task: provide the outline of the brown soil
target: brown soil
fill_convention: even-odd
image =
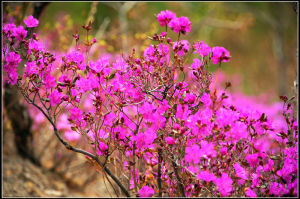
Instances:
[[[58,170],[63,168],[63,164],[54,171],[48,171],[46,162],[52,159],[45,160],[42,167],[37,166],[27,159],[22,158],[18,155],[13,141],[14,137],[13,133],[9,128],[4,127],[3,132],[3,139],[2,146],[3,151],[2,155],[3,167],[2,171],[3,189],[2,197],[116,197],[116,196],[106,180],[107,189],[104,183],[102,174],[89,167],[87,162],[83,157],[83,165],[82,162],[80,168],[74,169],[70,169],[66,172],[62,174],[59,174]],[[67,165],[71,167],[73,163],[78,161],[76,160]],[[91,180],[86,180],[92,176],[97,175]],[[85,186],[84,185],[85,182],[89,182]],[[4,126],[7,126],[5,123],[4,121]]]

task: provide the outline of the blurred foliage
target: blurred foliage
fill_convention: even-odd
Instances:
[[[223,65],[223,71],[230,76],[238,73],[242,80],[241,84],[232,86],[242,89],[246,94],[257,95],[264,93],[270,93],[270,100],[278,100],[278,84],[287,84],[286,95],[291,95],[293,81],[297,79],[297,15],[291,2],[134,2],[132,8],[126,13],[128,25],[126,34],[122,33],[120,21],[120,8],[129,2],[51,2],[44,11],[40,19],[39,31],[52,33],[51,48],[61,51],[65,50],[72,44],[74,45],[72,34],[77,33],[84,38],[81,25],[86,24],[93,6],[97,9],[93,17],[93,29],[91,34],[101,36],[97,40],[107,52],[123,53],[122,44],[128,41],[127,53],[134,47],[138,53],[142,53],[145,47],[151,43],[147,36],[166,30],[157,23],[155,15],[166,9],[173,11],[179,16],[188,16],[192,24],[192,32],[180,38],[192,41],[204,41],[211,46],[223,46],[230,51],[232,57],[231,61]],[[13,17],[21,18],[29,15],[32,11],[31,3],[17,3],[9,2],[5,7]],[[275,53],[278,47],[274,40],[276,36],[282,44],[282,52],[285,61],[283,66],[286,73],[286,82],[277,82],[281,74],[279,68],[280,61]],[[279,29],[282,33],[279,38],[277,33]],[[170,33],[171,38],[175,38],[175,34]],[[212,66],[211,71],[215,70],[216,66]]]

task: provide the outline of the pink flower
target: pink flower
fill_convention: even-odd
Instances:
[[[176,18],[176,14],[168,10],[164,11],[162,11],[157,15],[157,19],[161,26],[165,26],[166,25],[174,18]]]
[[[55,89],[49,96],[49,98],[51,106],[55,106],[55,105],[60,103],[61,102],[61,98],[63,94],[57,91],[57,89]]]
[[[207,182],[216,180],[216,176],[214,174],[207,171],[200,171],[197,175],[197,179],[199,180],[203,180]]]
[[[46,89],[48,89],[52,88],[56,86],[56,79],[52,76],[50,74],[46,74],[43,82],[44,84]]]
[[[174,139],[171,137],[166,137],[165,140],[168,145],[174,145],[175,143]]]
[[[191,28],[191,23],[188,18],[189,17],[180,17],[178,18],[174,18],[169,22],[168,26],[176,33],[181,33],[185,35],[186,33],[190,32]]]
[[[5,24],[3,27],[3,32],[5,35],[6,33],[8,37],[12,36],[15,30],[16,26],[15,24]]]
[[[200,158],[199,153],[200,155],[200,149],[198,145],[196,144],[195,144],[190,147],[186,147],[185,161],[188,162],[194,162],[194,164],[198,164],[200,162]]]
[[[247,160],[251,167],[255,167],[258,166],[259,161],[258,156],[258,154],[249,154],[244,158]]]
[[[91,41],[92,45],[93,44],[97,42],[96,38],[93,38]]]
[[[251,189],[249,187],[246,192],[245,192],[247,197],[257,197],[256,193]]]
[[[182,57],[183,56],[187,53],[188,53],[189,49],[190,49],[190,45],[188,41],[186,40],[182,40],[178,42],[177,41],[173,43],[173,48],[174,52],[175,52],[180,56]]]
[[[18,26],[18,28],[15,28],[13,32],[13,36],[15,36],[17,40],[21,41],[25,39],[27,35],[27,31],[25,30],[23,26]]]
[[[214,149],[214,144],[210,142],[205,141],[207,140],[202,140],[200,141],[201,145],[201,149],[199,155],[201,157],[203,157],[207,159],[208,158],[216,157],[216,153],[217,154],[215,150]]]
[[[240,166],[238,162],[236,162],[233,166],[235,170],[236,174],[236,176],[242,179],[247,180],[248,180],[248,173],[244,168]]]
[[[230,60],[230,56],[229,51],[227,51],[224,47],[220,47],[216,46],[217,47],[213,47],[212,51],[212,55],[211,59],[213,64],[217,64],[223,62],[228,62]]]
[[[82,116],[82,112],[79,108],[75,107],[74,107],[70,109],[70,115],[69,119],[74,120],[80,120]]]
[[[213,103],[212,102],[210,96],[210,95],[205,92],[205,94],[204,92],[200,99],[200,101],[204,103],[204,105],[208,107],[209,106]]]
[[[38,51],[42,51],[44,48],[43,43],[40,42],[36,40],[32,39],[31,38],[29,42],[27,54],[30,54],[32,50]]]
[[[194,44],[194,48],[195,48],[194,54],[198,53],[200,55],[198,56],[204,57],[210,54],[211,50],[210,46],[204,43],[204,41],[200,41],[202,42],[197,42]]]
[[[69,141],[76,141],[80,139],[81,135],[79,133],[69,130],[70,131],[65,131],[64,134],[65,138]]]
[[[270,194],[274,195],[275,196],[281,196],[288,193],[289,189],[288,191],[284,186],[284,185],[281,184],[276,182],[271,182],[270,184],[269,191],[270,189]]]
[[[24,19],[24,23],[25,23],[27,27],[37,27],[39,23],[39,21],[31,15],[26,19]]]
[[[150,187],[146,185],[147,186],[144,186],[140,189],[138,193],[139,193],[140,197],[152,197],[154,194],[155,193],[153,189]]]
[[[35,74],[37,75],[39,71],[38,66],[37,68],[36,62],[32,61],[33,62],[27,62],[27,64],[25,66],[24,76],[26,77],[30,77]]]
[[[222,177],[221,178],[217,178],[215,181],[216,187],[217,185],[217,190],[220,192],[221,196],[229,196],[231,191],[233,190],[232,186],[232,182],[233,182],[231,178],[229,177],[227,173],[222,173]]]
[[[199,69],[202,65],[203,67],[203,63],[204,64],[202,60],[199,60],[198,58],[194,58],[196,59],[193,59],[193,63],[191,64],[191,68],[195,70]]]
[[[227,147],[222,147],[220,150],[220,154],[222,155],[226,155],[227,153]]]
[[[10,52],[9,54],[5,56],[5,61],[6,63],[3,67],[4,69],[8,75],[8,83],[11,83],[13,85],[17,83],[18,74],[17,71],[18,63],[22,61],[21,60],[20,55],[13,52]]]
[[[196,98],[196,96],[192,94],[186,93],[186,98],[185,96],[184,102],[192,104],[195,102]]]

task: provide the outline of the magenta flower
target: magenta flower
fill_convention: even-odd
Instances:
[[[139,193],[140,197],[152,197],[154,194],[155,193],[153,189],[150,187],[146,185],[147,186],[144,186],[140,189],[138,193]]]
[[[270,194],[272,194],[276,196],[281,196],[288,193],[289,189],[288,191],[284,186],[284,185],[281,184],[276,182],[272,182],[270,185],[269,190],[270,190]]]
[[[6,72],[7,73],[9,78],[8,79],[8,83],[11,83],[13,85],[17,83],[18,74],[17,71],[18,63],[22,61],[21,60],[20,55],[13,52],[10,52],[8,56],[5,56],[5,60],[6,64],[3,67]]]
[[[199,41],[201,42],[196,42],[194,45],[195,50],[194,53],[194,54],[198,53],[200,55],[198,56],[204,57],[210,54],[211,52],[211,47],[208,45],[203,42],[205,41]]]
[[[50,74],[46,74],[43,82],[45,86],[45,88],[49,89],[55,87],[56,85],[56,79],[52,76]]]
[[[236,176],[242,179],[247,180],[248,180],[248,173],[242,166],[241,167],[237,161],[233,166],[235,170],[236,174]]]
[[[33,62],[27,62],[27,64],[25,66],[24,76],[26,77],[30,77],[35,74],[37,75],[39,71],[38,66],[37,68],[36,62],[32,61]]]
[[[32,50],[38,51],[42,51],[44,48],[43,43],[40,42],[36,40],[32,39],[31,38],[29,42],[27,54],[30,54]]]
[[[216,157],[217,153],[214,149],[214,145],[215,146],[212,142],[207,142],[206,140],[202,140],[200,141],[201,145],[201,148],[199,154],[200,157],[203,157],[207,159],[208,158]]]
[[[231,178],[229,177],[227,173],[222,173],[222,174],[221,178],[217,178],[215,181],[216,187],[217,185],[217,190],[220,192],[221,196],[229,196],[231,191],[233,190],[232,183],[233,182]]]
[[[65,138],[69,141],[76,141],[80,139],[81,135],[79,133],[69,130],[67,131],[65,131],[64,134]]]
[[[55,89],[49,96],[49,98],[51,106],[55,106],[55,105],[60,103],[61,102],[61,98],[63,94],[57,91],[57,89]]]
[[[203,61],[198,59],[199,58],[195,58],[194,60],[193,58],[193,63],[191,64],[191,68],[195,70],[199,69],[200,67],[204,65]]]
[[[93,44],[97,42],[96,38],[93,38],[91,41],[92,45]]]
[[[178,42],[177,41],[173,43],[173,48],[174,52],[175,52],[181,57],[185,55],[189,50],[190,49],[190,45],[188,41],[186,40],[182,40]]]
[[[231,56],[230,55],[229,51],[228,51],[223,47],[222,47],[217,46],[212,48],[212,55],[211,60],[213,64],[217,64],[223,62],[227,62],[229,61]]]
[[[73,108],[71,108],[70,111],[70,115],[69,119],[74,120],[80,120],[82,116],[82,112],[79,108],[75,107]]]
[[[172,19],[176,18],[176,14],[171,11],[167,10],[166,11],[162,11],[157,15],[157,19],[161,26],[164,26],[168,24]]]
[[[165,140],[168,145],[174,145],[175,143],[174,139],[171,137],[166,137]]]
[[[245,193],[247,197],[251,197],[254,198],[252,197],[257,197],[256,193],[251,189],[249,187]]]
[[[168,26],[176,33],[181,33],[185,35],[186,33],[190,32],[191,28],[191,23],[188,18],[189,17],[180,17],[178,18],[174,18],[169,22]]]
[[[16,28],[16,25],[14,24],[5,24],[3,27],[3,32],[5,35],[6,33],[8,37],[12,36]]]
[[[25,23],[27,27],[32,28],[33,27],[37,27],[39,23],[39,21],[31,15],[26,19],[24,19],[24,23]]]
[[[205,94],[204,92],[200,99],[200,101],[204,103],[204,105],[208,107],[209,106],[213,103],[212,102],[210,96],[210,95],[205,92]]]
[[[194,162],[194,164],[198,164],[200,162],[200,158],[199,153],[200,155],[200,149],[198,145],[196,144],[193,145],[189,147],[186,147],[185,161],[188,162]]]
[[[249,154],[244,158],[247,160],[251,167],[256,167],[258,164],[259,163],[258,154]]]
[[[207,171],[200,171],[197,175],[197,179],[199,180],[203,180],[207,182],[213,181],[216,180],[216,176],[214,174]]]
[[[21,41],[25,39],[27,35],[27,31],[25,30],[23,26],[18,26],[18,28],[15,28],[13,32],[13,36],[15,36],[17,40]]]

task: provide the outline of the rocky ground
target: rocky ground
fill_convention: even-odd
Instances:
[[[80,169],[71,169],[64,173],[55,171],[49,171],[45,162],[42,167],[37,166],[27,159],[24,159],[17,154],[13,139],[13,132],[8,128],[4,128],[2,138],[2,163],[3,167],[2,172],[2,178],[3,182],[2,189],[2,196],[5,197],[116,197],[116,196],[109,185],[107,181],[104,184],[103,176],[98,172],[88,166],[88,163],[84,162],[79,165]],[[67,165],[74,167],[72,163]]]

